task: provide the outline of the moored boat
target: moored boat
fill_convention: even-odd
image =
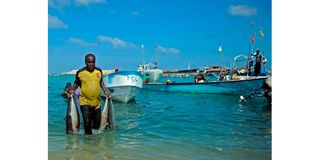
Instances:
[[[103,81],[110,92],[113,100],[119,101],[124,103],[128,103],[129,101],[134,100],[136,94],[142,87],[142,76],[139,72],[135,71],[118,71],[113,73],[112,73],[107,76],[103,79]]]
[[[147,65],[140,65],[138,66],[138,70],[136,70],[142,74],[147,75],[148,75],[149,79],[149,82],[156,82],[160,80],[160,79],[163,75],[163,71],[157,68],[157,65],[149,64],[145,64]]]
[[[259,77],[249,77],[245,79],[237,80],[212,81],[200,83],[189,82],[179,83],[180,82],[174,83],[153,83],[143,84],[143,89],[152,90],[171,92],[179,92],[200,93],[206,93],[227,94],[238,94],[236,95],[249,94],[254,89],[260,87],[263,83],[268,77],[269,76],[261,76]]]

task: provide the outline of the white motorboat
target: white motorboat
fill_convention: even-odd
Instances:
[[[163,71],[159,69],[158,69],[156,65],[148,64],[144,65],[139,65],[138,68],[138,72],[139,72],[144,75],[147,75],[149,78],[149,82],[158,82],[163,75]]]
[[[142,76],[139,72],[135,71],[118,71],[107,75],[103,80],[103,81],[111,94],[113,100],[119,101],[120,102],[127,103],[135,98],[136,94],[142,87]]]

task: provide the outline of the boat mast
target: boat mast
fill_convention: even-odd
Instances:
[[[144,44],[141,45],[142,53],[142,63],[144,67],[145,65],[145,57]]]
[[[249,70],[250,69],[249,66],[249,59],[251,56],[252,51],[253,53],[253,47],[255,35],[254,26],[254,22],[250,22],[252,23],[251,24],[250,23],[251,27],[252,32],[251,30],[252,33],[250,39],[249,50],[246,66]],[[247,75],[248,77],[248,73],[247,71]]]
[[[223,54],[221,45],[220,44],[218,50],[222,57],[222,68],[220,72],[221,75],[222,71],[226,70],[223,68],[225,68],[224,61],[224,54]]]
[[[261,52],[262,56],[263,57],[265,58],[264,55],[263,40],[264,34],[262,30],[262,24],[260,27],[260,32],[259,30],[260,34],[260,42],[261,48],[262,54]],[[267,73],[267,68],[266,63],[263,63],[264,67],[264,69]]]
[[[158,51],[157,53],[158,44],[156,44],[155,47],[155,65],[157,69],[158,67]]]
[[[260,43],[261,49],[262,53],[261,51],[262,56],[264,56],[264,52],[263,43],[263,37],[264,35],[262,31],[262,26],[260,26]]]
[[[251,31],[252,33],[250,39],[249,56],[247,57],[250,57],[252,52],[253,52],[253,49],[254,45],[253,47],[254,43],[255,34],[254,27],[254,22],[251,22],[250,26],[251,24]]]

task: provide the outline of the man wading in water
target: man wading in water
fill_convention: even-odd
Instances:
[[[104,84],[102,80],[103,75],[101,69],[95,67],[95,63],[96,57],[92,54],[87,54],[85,57],[85,61],[86,67],[83,68],[77,71],[75,80],[73,86],[69,92],[69,97],[74,93],[76,89],[80,86],[80,94],[79,99],[80,103],[80,107],[82,114],[84,124],[85,134],[92,135],[92,129],[99,129],[100,125],[101,118],[100,95],[100,88],[102,88],[106,97],[110,98],[111,97]]]

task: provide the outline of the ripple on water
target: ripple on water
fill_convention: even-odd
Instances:
[[[213,159],[256,159],[271,159],[271,110],[264,107],[255,100],[251,103],[239,104],[239,97],[230,95],[208,94],[196,94],[141,91],[137,96],[136,101],[126,104],[114,102],[114,107],[116,122],[116,130],[113,132],[108,130],[103,132],[94,131],[94,136],[84,136],[82,123],[81,130],[78,135],[69,136],[65,134],[65,118],[67,104],[59,94],[64,87],[66,81],[73,81],[74,76],[68,77],[61,76],[59,77],[49,78],[48,126],[49,159]]]

